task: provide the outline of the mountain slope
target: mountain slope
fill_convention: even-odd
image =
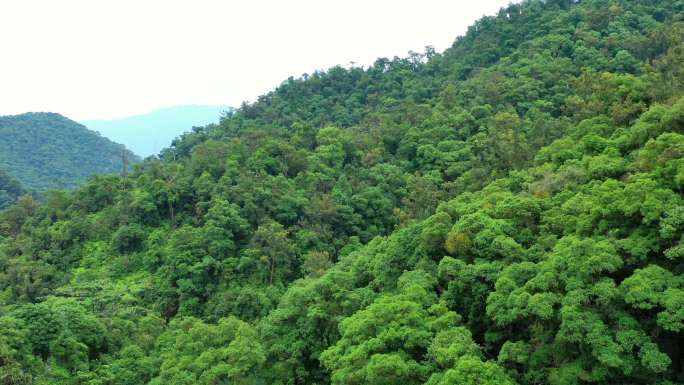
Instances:
[[[117,173],[122,172],[122,156],[125,150],[122,145],[116,144],[79,124],[55,113],[27,113],[19,115],[0,117],[0,168],[19,181],[27,188],[41,191],[51,188],[73,188],[91,175]],[[128,160],[132,163],[139,159],[127,151]]]
[[[0,210],[1,210],[13,204],[18,197],[26,193],[26,192],[19,182],[12,178],[6,173],[0,169]]]
[[[89,120],[80,122],[85,126],[118,143],[122,143],[136,154],[145,157],[158,154],[163,148],[168,147],[175,138],[197,126],[204,126],[214,123],[218,123],[222,113],[230,111],[230,107],[209,105],[182,105],[157,110],[146,114],[111,120]]]
[[[132,175],[96,177],[74,192],[56,193],[43,205],[24,199],[0,215],[0,347],[6,373],[15,383],[182,384],[200,383],[477,385],[504,384],[683,384],[684,296],[684,80],[679,63],[684,59],[683,1],[522,1],[480,20],[448,50],[377,62],[369,68],[336,68],[287,82],[219,122],[184,135],[156,159],[147,159]]]

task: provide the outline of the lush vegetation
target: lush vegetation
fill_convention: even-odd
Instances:
[[[0,169],[0,209],[3,209],[13,204],[20,196],[25,194],[26,192],[19,182],[12,178],[6,173]]]
[[[369,68],[338,68],[289,80],[253,104],[245,105],[221,121],[183,136],[157,158],[144,161],[130,176],[97,176],[73,192],[52,191],[43,205],[26,196],[0,215],[0,381],[5,384],[478,384],[683,384],[684,258],[684,1],[529,1],[503,8],[497,16],[480,19],[443,54],[431,50],[405,58],[381,59]]]
[[[121,173],[123,169],[122,160],[125,151],[129,163],[140,161],[137,157],[125,149],[122,145],[114,143],[79,124],[55,113],[27,113],[19,115],[0,117],[0,168],[28,189],[41,192],[51,188],[74,188],[92,175],[115,173]]]

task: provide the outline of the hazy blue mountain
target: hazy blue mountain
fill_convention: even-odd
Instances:
[[[0,169],[29,190],[42,191],[51,188],[73,188],[92,175],[118,173],[122,172],[124,153],[129,163],[138,162],[139,158],[126,149],[123,145],[115,143],[78,123],[56,113],[32,112],[13,116],[0,116]],[[18,185],[11,183],[13,192],[10,196],[20,194]]]
[[[169,146],[172,140],[181,134],[190,130],[195,126],[202,126],[213,123],[218,123],[221,113],[232,109],[230,107],[215,105],[182,105],[161,109],[145,114],[110,120],[89,120],[80,122],[89,128],[112,140],[123,144],[137,154],[144,157],[157,154],[164,148]]]

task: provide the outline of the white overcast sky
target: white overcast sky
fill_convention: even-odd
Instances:
[[[252,101],[287,78],[340,64],[370,65],[377,57],[405,56],[409,50],[422,51],[427,44],[443,51],[479,17],[494,14],[510,0],[410,0],[290,0],[186,0],[0,0],[0,115],[37,111],[59,112],[73,119],[112,118],[147,112],[158,108],[181,104],[216,104],[239,106],[243,100]]]

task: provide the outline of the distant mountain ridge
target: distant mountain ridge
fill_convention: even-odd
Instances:
[[[122,145],[111,141],[88,129],[82,125],[59,114],[46,112],[31,112],[18,115],[0,116],[0,170],[4,170],[9,176],[21,183],[25,188],[36,191],[42,191],[52,188],[73,188],[92,175],[118,173],[122,170],[124,153],[131,164],[140,161],[138,157],[129,151]]]
[[[138,155],[145,157],[157,154],[164,148],[169,146],[175,138],[197,126],[203,126],[214,123],[218,123],[222,113],[232,111],[232,107],[217,105],[180,105],[161,109],[147,113],[118,119],[104,120],[85,120],[81,122],[90,129],[97,131],[102,135],[116,142],[121,143]]]

